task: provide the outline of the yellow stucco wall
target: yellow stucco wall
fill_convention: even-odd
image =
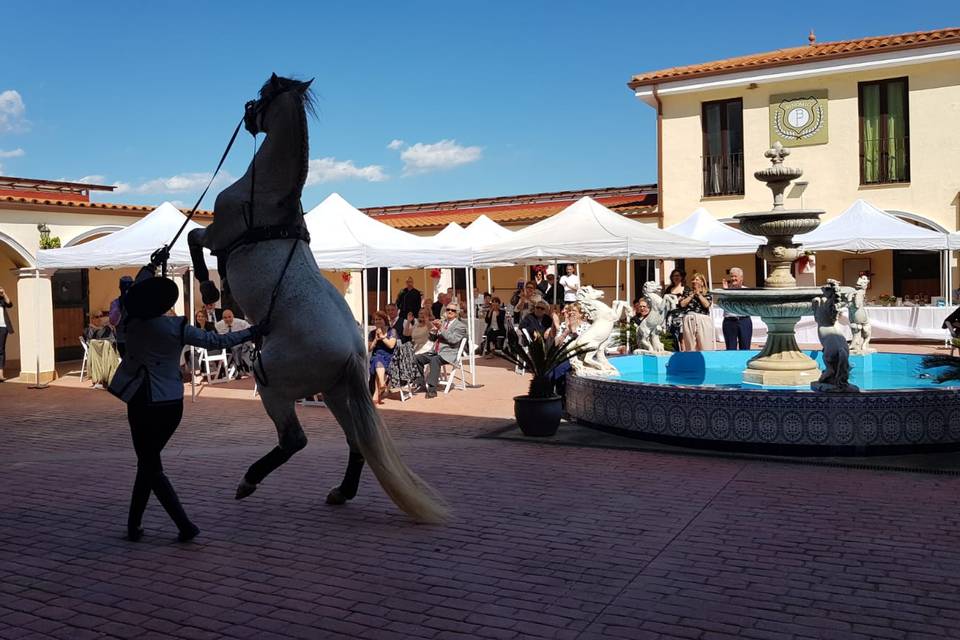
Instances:
[[[769,164],[762,154],[770,145],[768,118],[769,95],[824,88],[828,91],[828,118],[829,140],[827,144],[792,148],[787,164],[802,168],[808,185],[803,194],[803,207],[825,209],[824,220],[838,215],[859,197],[882,209],[906,211],[932,220],[952,231],[957,230],[960,153],[960,62],[956,60],[875,70],[821,76],[800,80],[764,83],[753,89],[742,87],[685,94],[663,96],[663,171],[662,198],[666,226],[680,221],[701,205],[720,219],[744,212],[770,209],[770,191],[751,174]],[[901,77],[908,77],[911,183],[867,187],[859,184],[858,82]],[[743,101],[745,195],[702,198],[702,161],[701,102],[741,97]],[[787,207],[800,207],[800,195],[788,190]]]

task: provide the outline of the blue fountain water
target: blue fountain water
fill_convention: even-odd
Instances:
[[[713,352],[688,352],[670,353],[662,356],[642,355],[614,357],[609,360],[621,372],[618,379],[651,384],[741,388],[778,388],[747,385],[742,382],[742,373],[749,359],[757,355],[758,351],[717,351]],[[922,356],[908,354],[876,353],[868,356],[850,356],[851,371],[850,382],[863,390],[880,390],[913,389],[929,387],[960,387],[960,381],[937,384],[934,380],[937,369],[926,370],[921,367]],[[805,351],[813,359],[823,368],[821,351]]]

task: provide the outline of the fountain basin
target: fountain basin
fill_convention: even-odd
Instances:
[[[794,455],[862,455],[960,448],[960,385],[940,386],[928,377],[919,377],[920,356],[899,354],[851,355],[851,382],[861,388],[860,392],[827,393],[742,384],[741,374],[748,359],[756,355],[757,351],[680,352],[663,356],[627,356],[610,359],[621,375],[613,378],[568,376],[565,406],[569,414],[583,424],[642,438],[699,447],[769,452]],[[805,355],[819,362],[820,353],[808,350]]]

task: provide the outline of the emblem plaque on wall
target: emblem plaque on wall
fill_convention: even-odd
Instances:
[[[770,95],[769,109],[770,117],[770,141],[771,145],[778,141],[785,147],[793,147],[828,143],[827,116],[828,101],[826,90],[811,90],[786,94]]]

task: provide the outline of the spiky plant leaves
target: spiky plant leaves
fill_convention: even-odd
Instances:
[[[558,345],[546,342],[540,333],[535,333],[529,345],[525,348],[520,342],[518,335],[514,332],[508,332],[507,337],[508,348],[504,351],[504,355],[509,361],[530,371],[533,375],[529,392],[530,397],[549,397],[553,395],[554,383],[551,375],[556,368],[569,360],[589,351],[589,347],[583,346],[575,347],[570,344]]]

